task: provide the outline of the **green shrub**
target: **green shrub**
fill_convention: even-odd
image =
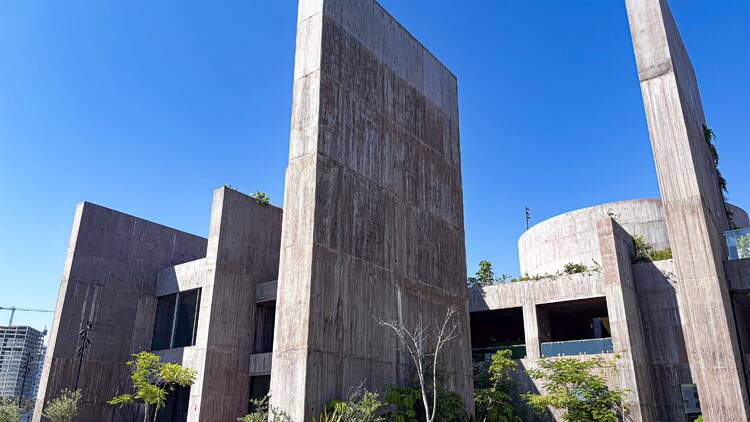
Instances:
[[[258,191],[251,195],[251,197],[255,198],[258,203],[264,205],[268,205],[270,202],[270,197],[267,193]]]
[[[20,418],[20,410],[17,405],[17,401],[11,397],[0,397],[0,422],[18,422]]]
[[[516,385],[510,377],[510,373],[518,369],[518,364],[512,358],[512,352],[508,350],[500,350],[493,355],[489,366],[485,361],[474,366],[475,397],[474,398],[477,420],[484,421],[521,422],[521,418],[517,416],[512,400],[512,395],[516,393]]]
[[[585,273],[589,271],[588,267],[582,264],[569,263],[564,266],[563,270],[564,274],[570,275],[575,274]]]
[[[269,409],[268,396],[261,399],[250,399],[251,408],[255,410],[254,411],[243,417],[236,419],[240,422],[292,422],[292,419],[285,413],[276,409]],[[269,419],[269,412],[271,417]]]
[[[654,249],[651,245],[647,243],[643,236],[637,235],[633,237],[633,244],[634,250],[633,263],[650,262],[672,259],[672,251],[670,247],[659,250]]]
[[[68,422],[78,415],[78,403],[81,397],[81,393],[80,390],[72,391],[66,389],[61,391],[60,395],[56,398],[47,402],[43,414],[47,418],[54,422]]]
[[[540,359],[538,368],[527,371],[531,378],[541,381],[547,393],[543,395],[531,393],[521,395],[532,408],[541,413],[546,413],[549,407],[563,412],[563,420],[573,422],[618,422],[623,414],[627,414],[627,390],[621,389],[609,388],[604,377],[594,372],[606,369],[616,371],[616,360],[606,360],[599,358],[583,360],[575,358]]]

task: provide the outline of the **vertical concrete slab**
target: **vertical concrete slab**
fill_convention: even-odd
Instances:
[[[229,421],[248,414],[250,381],[249,376],[250,360],[254,345],[256,284],[275,279],[278,273],[282,210],[274,206],[260,204],[253,198],[228,188],[221,188],[214,192],[211,221],[205,265],[208,269],[208,278],[202,289],[201,301],[195,350],[195,361],[199,362],[197,382],[192,386],[188,416],[189,421]]]
[[[449,387],[463,395],[470,409],[472,405],[471,357],[469,337],[456,78],[373,0],[300,0],[290,154],[287,175],[271,389],[273,405],[288,411],[295,420],[308,420],[329,400],[343,397],[360,383],[371,389],[381,389],[386,383],[411,383],[408,358],[400,352],[393,334],[376,323],[377,318],[401,318],[412,324],[419,320],[439,324],[448,306],[458,306],[462,330],[446,351]]]
[[[150,349],[155,311],[155,293],[158,270],[205,256],[207,240],[84,201],[77,208],[67,254],[34,414],[34,421],[40,421],[44,403],[58,395],[61,389],[73,387],[78,366],[76,351],[78,344],[78,334],[88,321],[92,321],[91,346],[86,353],[79,386],[83,393],[80,419],[91,421],[112,421],[133,420],[139,417],[140,411],[134,407],[118,408],[106,405],[106,401],[118,394],[129,390],[128,368],[125,362],[131,359],[131,354]]]
[[[602,281],[607,302],[610,326],[615,351],[621,354],[619,373],[621,387],[629,390],[630,419],[634,421],[657,421],[653,393],[648,364],[648,357],[632,270],[632,237],[617,223],[610,217],[598,221],[597,226],[602,263]]]
[[[748,420],[748,402],[746,382],[742,369],[738,341],[732,319],[731,303],[722,263],[725,250],[719,233],[728,228],[723,199],[714,166],[703,136],[704,115],[695,74],[668,6],[665,0],[626,0],[635,53],[671,245],[678,277],[680,281],[679,302],[690,366],[699,391],[704,418],[709,421]]]

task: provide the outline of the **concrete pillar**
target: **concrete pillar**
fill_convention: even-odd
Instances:
[[[344,398],[352,388],[362,384],[371,389],[381,389],[387,383],[410,384],[409,358],[402,353],[393,333],[378,324],[376,319],[400,318],[410,326],[418,321],[439,325],[448,306],[458,307],[459,332],[445,351],[448,388],[462,394],[469,409],[473,408],[472,368],[469,336],[456,77],[373,0],[300,0],[299,11],[290,156],[287,174],[271,388],[272,404],[288,412],[296,421],[309,420],[328,400]]]
[[[44,403],[58,396],[61,389],[73,389],[78,365],[76,351],[79,339],[78,334],[88,321],[92,321],[91,344],[85,355],[79,385],[82,392],[79,420],[96,421],[112,421],[133,420],[140,417],[140,410],[134,406],[118,407],[109,406],[105,403],[116,395],[130,390],[128,361],[133,353],[150,350],[156,307],[155,293],[158,270],[206,256],[206,239],[195,236],[93,204],[84,202],[77,208],[67,254],[34,414],[34,421],[41,421]]]
[[[694,71],[668,6],[665,0],[626,0],[634,48],[671,245],[680,286],[679,297],[680,312],[692,374],[697,384],[704,418],[708,421],[743,421],[748,419],[748,396],[735,327],[732,321],[731,304],[722,262],[725,248],[720,233],[729,227],[715,169],[703,136],[703,127],[706,123]]]
[[[524,304],[523,309],[524,328],[526,352],[527,359],[534,361],[541,358],[541,352],[540,345],[541,341],[537,310],[534,303]],[[547,327],[549,327],[548,321],[543,324]]]
[[[648,357],[632,271],[632,237],[610,217],[598,221],[597,226],[602,263],[602,282],[607,303],[608,313],[615,352],[620,353],[619,376],[621,387],[629,390],[630,421],[656,421],[655,405],[648,365]]]
[[[220,188],[214,194],[206,260],[209,275],[202,289],[195,353],[198,364],[198,380],[192,385],[188,421],[234,420],[247,414],[250,383],[250,360],[254,345],[256,296],[256,283],[274,280],[278,272],[282,210],[276,207],[260,204],[253,198],[228,188]]]

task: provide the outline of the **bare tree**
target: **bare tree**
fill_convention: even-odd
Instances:
[[[447,310],[444,320],[438,331],[434,332],[436,338],[433,349],[428,349],[427,344],[431,333],[429,321],[426,325],[421,319],[412,327],[407,327],[403,320],[378,320],[379,324],[392,330],[401,343],[400,349],[408,352],[413,362],[419,383],[427,422],[434,422],[436,413],[438,392],[437,385],[437,371],[439,354],[446,344],[456,337],[455,333],[459,324],[453,320],[457,312],[456,306],[450,306]],[[426,373],[429,368],[425,368],[425,359],[432,359],[432,404],[429,403],[428,397]]]

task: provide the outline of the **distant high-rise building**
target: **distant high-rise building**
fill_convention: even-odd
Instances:
[[[7,397],[17,397],[22,396],[33,400],[35,397],[41,373],[40,367],[43,361],[44,349],[43,342],[45,333],[28,326],[0,326],[0,396]]]

